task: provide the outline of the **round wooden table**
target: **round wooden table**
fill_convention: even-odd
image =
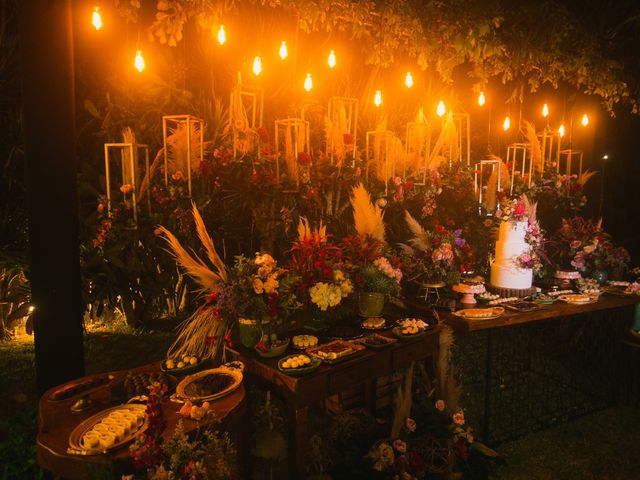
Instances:
[[[83,479],[88,477],[91,472],[111,466],[127,466],[130,462],[130,457],[128,444],[106,454],[92,455],[78,455],[68,453],[69,436],[77,425],[101,410],[120,404],[120,400],[112,395],[112,387],[119,382],[130,372],[134,373],[160,371],[160,363],[155,363],[131,370],[91,375],[81,378],[60,386],[55,387],[44,394],[39,403],[39,425],[37,439],[37,461],[41,467],[61,477],[71,479]],[[216,416],[208,416],[209,420],[197,421],[184,418],[178,414],[181,404],[169,401],[165,402],[162,407],[166,425],[163,435],[165,439],[171,437],[179,420],[183,419],[183,426],[187,434],[214,421],[222,421],[221,428],[229,431],[236,442],[239,452],[246,450],[244,445],[246,428],[246,407],[244,386],[240,385],[238,389],[226,396],[211,402],[211,408]],[[65,399],[56,400],[55,392],[64,387],[92,381],[103,383]],[[88,410],[76,413],[71,411],[71,406],[83,395],[96,403]]]

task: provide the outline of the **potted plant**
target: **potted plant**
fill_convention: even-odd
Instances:
[[[394,267],[390,261],[385,257],[379,257],[372,262],[365,264],[359,271],[356,277],[359,290],[358,295],[358,312],[361,316],[372,317],[381,315],[386,301],[391,296],[400,294],[400,282],[402,279],[402,271],[398,266]]]

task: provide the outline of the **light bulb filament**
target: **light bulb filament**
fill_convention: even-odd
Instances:
[[[135,57],[134,65],[136,69],[140,72],[142,72],[143,71],[145,67],[145,63],[141,50],[138,50]]]
[[[226,33],[224,27],[224,25],[220,25],[217,35],[217,40],[220,45],[224,45],[226,42]]]
[[[95,6],[92,15],[92,24],[97,31],[101,30],[101,29],[103,25],[100,11],[99,7]]]

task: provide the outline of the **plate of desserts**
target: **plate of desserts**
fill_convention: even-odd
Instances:
[[[594,303],[598,301],[599,295],[591,294],[568,294],[566,295],[562,295],[558,297],[559,300],[568,303],[576,305],[580,305]]]
[[[361,325],[362,329],[375,331],[376,330],[383,330],[391,327],[392,325],[383,317],[369,317],[362,321]]]
[[[185,400],[196,401],[210,401],[224,396],[232,392],[239,387],[243,378],[242,371],[231,368],[221,367],[202,371],[188,376],[179,383],[176,388],[176,392],[179,397]]]
[[[459,317],[470,320],[483,320],[494,319],[500,317],[504,313],[505,309],[500,306],[496,306],[488,308],[473,308],[457,310],[453,314]]]
[[[69,437],[69,445],[68,454],[95,455],[105,453],[125,445],[145,430],[147,426],[146,417],[146,405],[134,404],[127,404],[109,408],[97,413],[80,423],[71,433]]]
[[[369,333],[362,338],[356,341],[359,343],[367,347],[375,350],[379,350],[387,347],[399,341],[395,338],[388,337],[377,333]]]
[[[397,326],[394,327],[392,331],[396,337],[404,341],[422,336],[430,326],[428,323],[421,319],[415,318],[405,318],[397,320]]]
[[[333,340],[333,341],[307,349],[306,353],[325,362],[325,363],[332,364],[348,359],[365,349],[364,346],[349,341],[341,340]]]
[[[285,374],[292,376],[302,376],[313,372],[318,369],[322,362],[322,360],[313,356],[304,354],[297,354],[293,355],[290,355],[279,360],[278,365],[278,369]]]

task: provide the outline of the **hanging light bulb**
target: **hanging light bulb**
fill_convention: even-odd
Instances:
[[[506,131],[509,130],[510,126],[510,117],[507,115],[505,118],[503,125],[503,129]]]
[[[134,65],[136,69],[140,72],[142,72],[143,71],[145,67],[145,63],[141,50],[137,50],[136,57],[135,55]]]
[[[282,60],[286,59],[288,55],[288,50],[287,46],[286,41],[282,41],[279,51],[279,55]]]
[[[405,79],[405,84],[407,87],[408,88],[412,88],[413,84],[414,84],[411,72],[409,71],[407,71]]]
[[[313,87],[313,83],[312,78],[310,73],[307,73],[306,76],[304,83],[304,88],[308,93]]]
[[[220,45],[224,45],[226,42],[226,33],[224,27],[225,26],[221,24],[217,33],[217,40]]]
[[[481,91],[478,98],[478,102],[479,106],[484,106],[486,102],[485,95],[483,91]]]
[[[100,10],[98,6],[95,6],[92,15],[92,24],[97,31],[101,30],[101,29],[103,25]]]
[[[558,131],[559,135],[562,139],[565,135],[565,127],[563,123],[559,125]]]
[[[382,95],[381,90],[376,90],[374,97],[374,104],[376,107],[380,107],[382,104]]]
[[[581,121],[582,125],[586,127],[589,123],[589,119],[587,114],[585,113],[583,116]]]
[[[334,50],[330,50],[330,51],[327,62],[328,62],[328,66],[333,69],[336,65],[336,58]]]
[[[544,118],[547,118],[549,115],[549,108],[546,102],[543,106],[542,110],[542,114]]]
[[[261,59],[259,55],[256,55],[253,62],[253,73],[257,76],[261,75],[262,69],[262,63]]]
[[[445,104],[444,104],[443,100],[440,100],[437,106],[436,112],[438,116],[442,117],[446,112]]]

